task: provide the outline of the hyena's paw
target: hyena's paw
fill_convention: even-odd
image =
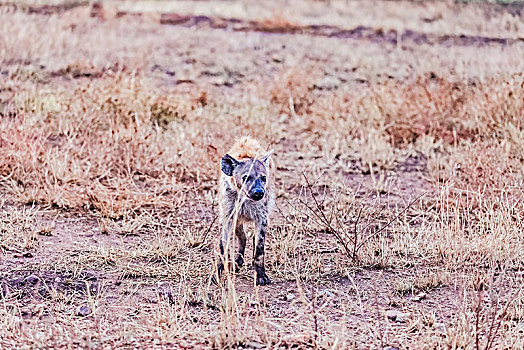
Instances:
[[[236,265],[236,269],[237,271],[244,265],[244,261],[243,256],[239,254],[239,256],[238,254],[235,260]]]
[[[271,283],[271,281],[265,272],[265,270],[263,269],[257,269],[256,272],[256,285],[263,286],[263,285],[267,285]]]
[[[213,272],[212,276],[211,277],[211,282],[214,284],[218,284],[218,278],[219,280],[224,270],[224,266],[221,262],[217,264],[217,270]]]

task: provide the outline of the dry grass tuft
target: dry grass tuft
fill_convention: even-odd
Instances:
[[[0,250],[3,255],[7,255],[8,252],[24,253],[28,250],[32,250],[38,246],[38,236],[40,232],[35,228],[37,209],[35,208],[24,208],[17,210],[13,210],[8,212],[3,209],[5,206],[5,202],[0,202],[0,231]]]

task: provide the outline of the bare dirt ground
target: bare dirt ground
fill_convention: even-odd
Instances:
[[[522,4],[374,1],[105,1],[48,1],[0,1],[0,348],[379,348],[522,349],[524,345],[524,241],[522,220],[524,213],[524,14]],[[217,191],[220,158],[237,137],[250,133],[275,150],[277,201],[267,244],[266,267],[273,283],[263,287],[254,286],[251,264],[213,286],[209,281],[216,259],[219,233]]]

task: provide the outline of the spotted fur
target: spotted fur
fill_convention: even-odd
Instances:
[[[226,155],[221,159],[220,197],[219,202],[222,233],[220,243],[220,251],[221,255],[217,270],[218,277],[223,272],[225,253],[232,232],[234,231],[239,243],[238,253],[235,260],[238,267],[244,265],[244,255],[246,243],[246,236],[244,230],[244,223],[255,222],[256,232],[254,246],[254,266],[256,273],[256,285],[270,284],[270,280],[265,272],[264,261],[264,248],[269,218],[274,205],[274,191],[273,166],[271,158],[272,151],[268,152],[261,147],[258,141],[250,137],[243,137],[237,141]],[[259,200],[260,192],[264,195]]]

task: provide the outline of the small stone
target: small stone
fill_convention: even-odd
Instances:
[[[520,321],[519,327],[519,331],[524,331],[524,321],[522,321],[521,323]]]
[[[445,324],[441,322],[436,322],[438,323],[434,323],[433,326],[436,329],[442,332],[444,332],[446,327],[445,328]]]
[[[25,278],[25,281],[32,284],[36,284],[39,280],[38,276],[37,276],[33,274]]]
[[[331,291],[327,289],[323,289],[325,290],[322,290],[318,293],[322,296],[325,296],[329,298],[331,298],[335,297],[335,294]]]
[[[136,339],[133,334],[129,333],[128,333],[124,335],[124,339],[128,342],[132,343],[136,341]]]
[[[295,295],[291,293],[287,294],[284,298],[284,300],[289,301],[293,300],[295,297]]]
[[[96,341],[92,340],[88,342],[88,347],[91,349],[96,349],[100,347],[100,343]]]
[[[427,294],[423,292],[422,292],[420,293],[419,293],[415,296],[413,297],[413,301],[419,301],[426,298]]]
[[[410,318],[411,314],[409,313],[399,313],[394,321],[404,323]]]
[[[315,88],[323,90],[332,90],[336,89],[340,86],[341,82],[341,80],[336,77],[331,76],[327,76],[315,83]]]
[[[394,310],[390,310],[385,313],[386,317],[391,320],[397,322],[401,322],[403,323],[407,321],[411,315],[410,313],[405,313]]]
[[[259,349],[267,348],[266,347],[266,345],[264,344],[252,341],[250,342],[248,342],[244,345],[246,345],[246,348]]]
[[[78,311],[78,315],[80,316],[84,316],[84,317],[89,315],[93,312],[92,311],[87,305],[81,305]]]
[[[396,320],[397,316],[400,313],[394,310],[389,310],[385,312],[387,313],[385,314],[387,318],[393,321]]]
[[[280,63],[284,61],[284,59],[280,56],[275,54],[271,56],[271,57],[273,61],[273,62]]]

